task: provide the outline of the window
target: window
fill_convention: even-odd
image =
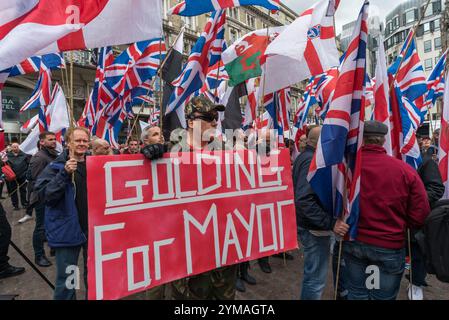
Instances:
[[[424,17],[427,17],[432,15],[433,13],[433,7],[431,3],[427,8],[426,13],[425,11]],[[421,12],[423,12],[425,7],[424,5],[421,10]]]
[[[197,18],[195,17],[184,17],[183,15],[182,19],[184,22],[187,28],[194,30],[196,30],[197,26]]]
[[[393,30],[395,30],[399,28],[399,16],[395,16],[397,17],[393,18],[392,24],[393,28]]]
[[[436,38],[434,40],[435,44],[435,48],[436,50],[441,48],[441,37]]]
[[[426,59],[425,62],[425,70],[427,71],[432,70],[433,66],[433,60],[431,59]]]
[[[237,29],[233,28],[229,28],[230,32],[230,42],[233,43],[240,38],[239,31]]]
[[[387,35],[390,35],[391,34],[393,23],[392,25],[391,21],[387,23],[387,27],[385,31],[386,31]]]
[[[430,40],[426,40],[428,41],[424,41],[424,52],[431,52],[432,50],[432,41]]]
[[[425,23],[424,26],[424,33],[430,32],[430,23]]]
[[[439,1],[434,1],[432,4],[433,10],[433,14],[436,14],[441,13],[442,9],[441,0],[437,0]]]
[[[247,14],[247,25],[251,27],[251,28],[255,28],[256,23],[255,18],[255,17],[249,14]]]
[[[239,19],[239,12],[238,7],[234,7],[230,9],[229,8],[230,17],[231,17],[237,20]]]
[[[433,21],[434,25],[434,30],[440,30],[440,20],[438,19]]]
[[[412,9],[410,10],[405,13],[405,24],[408,24],[414,22],[416,20],[415,13],[415,9]]]

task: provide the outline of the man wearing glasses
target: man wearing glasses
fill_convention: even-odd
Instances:
[[[67,131],[65,140],[68,147],[56,160],[48,165],[37,179],[35,187],[41,199],[45,200],[45,230],[49,246],[55,249],[56,257],[56,280],[54,296],[54,300],[71,300],[76,299],[76,289],[79,289],[78,277],[79,273],[77,269],[79,253],[83,248],[84,272],[84,282],[87,288],[87,250],[88,228],[87,182],[86,169],[86,154],[88,150],[90,141],[90,135],[88,129],[77,127],[79,128],[71,128]]]

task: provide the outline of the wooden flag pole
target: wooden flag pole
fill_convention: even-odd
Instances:
[[[258,117],[260,122],[261,120],[260,118],[263,113],[264,103],[265,93],[265,89],[266,71],[266,61],[264,65],[263,79],[262,90],[261,94],[260,101],[259,100],[260,105],[258,109],[259,110],[258,114],[259,113]],[[269,22],[270,24],[269,20],[267,26],[267,31],[266,35],[267,39],[266,38],[267,43],[267,47],[269,43]],[[270,10],[268,13],[268,17],[270,18]]]
[[[162,67],[159,71],[158,76],[159,74],[159,110],[160,108],[159,117],[159,125],[162,135],[163,129],[163,117],[162,113],[163,95],[163,86],[162,71]],[[162,39],[161,37],[160,44],[160,66],[162,63],[161,51],[162,47]],[[155,107],[153,110],[153,114],[155,113],[156,109],[156,105],[155,103]]]
[[[74,111],[73,113],[74,105],[74,96],[73,89],[74,85],[73,80],[73,71],[74,67],[73,64],[74,60],[73,51],[70,51],[70,115],[69,113],[70,121],[70,128],[73,128],[74,126]]]

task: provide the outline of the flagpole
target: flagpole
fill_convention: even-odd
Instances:
[[[160,69],[162,75],[162,70],[171,54],[179,38],[184,31],[185,30],[185,26],[183,26],[180,32],[175,39],[174,42],[167,52],[166,56],[158,68],[157,73],[158,73]],[[145,102],[142,102],[139,111],[134,120],[133,123],[131,130],[128,134],[127,138],[126,143],[128,143],[131,136],[131,134],[134,129],[144,107]],[[146,95],[148,96],[156,80],[154,76],[151,83]],[[162,115],[162,111],[161,109],[161,113]]]
[[[73,111],[74,107],[73,105],[74,101],[73,86],[74,86],[73,79],[73,71],[74,67],[73,64],[74,60],[73,51],[70,51],[70,115],[69,113],[70,121],[70,128],[73,128],[74,124],[73,125],[74,118]]]
[[[260,101],[259,100],[260,105],[258,109],[259,110],[258,114],[259,113],[258,117],[260,118],[263,113],[262,113],[264,105],[265,90],[266,70],[266,63],[265,61],[264,68],[263,77],[262,92],[261,96]],[[266,35],[267,39],[267,47],[269,43],[269,24],[270,22],[268,18],[267,31]],[[268,16],[270,19],[270,11],[268,11]]]
[[[160,110],[159,115],[159,124],[161,132],[161,136],[162,135],[163,129],[163,119],[162,112],[163,96],[163,92],[162,81],[163,83],[162,76],[162,69],[159,69],[159,106]],[[159,62],[161,66],[162,60],[162,38],[161,38],[159,46],[160,51]],[[153,114],[155,113],[156,109],[156,105],[155,103],[155,107],[153,110]]]

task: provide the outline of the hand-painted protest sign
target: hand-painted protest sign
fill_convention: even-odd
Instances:
[[[296,224],[290,161],[288,149],[261,159],[255,152],[245,150],[198,153],[167,154],[162,160],[150,161],[139,155],[89,157],[87,161],[89,214],[88,273],[88,299],[116,299],[166,283],[224,266],[254,259],[297,248]]]

